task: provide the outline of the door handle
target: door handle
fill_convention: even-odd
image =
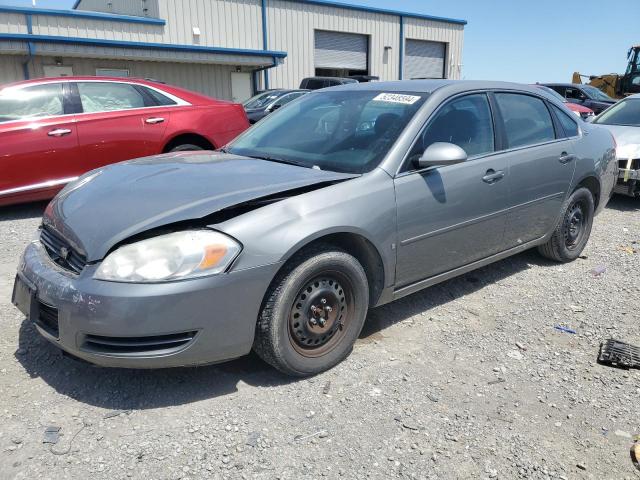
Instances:
[[[48,136],[55,137],[61,137],[70,134],[72,131],[69,129],[55,129],[48,132]]]
[[[569,154],[566,152],[562,152],[562,153],[558,159],[561,164],[565,164],[575,159],[575,155],[571,154]]]
[[[490,168],[482,178],[482,180],[486,183],[491,184],[495,183],[500,180],[505,176],[504,171],[496,171]]]
[[[147,118],[145,121],[145,123],[150,124],[156,124],[164,122],[165,119],[160,117],[150,117],[152,118]]]

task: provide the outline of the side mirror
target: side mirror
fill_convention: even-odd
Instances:
[[[431,167],[452,165],[464,162],[467,160],[467,154],[462,148],[454,144],[443,142],[435,142],[426,149],[420,158],[416,160],[416,166],[420,169]]]

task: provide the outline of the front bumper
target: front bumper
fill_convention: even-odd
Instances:
[[[633,160],[619,160],[619,170],[617,183],[614,188],[615,193],[631,196],[633,197],[640,196],[640,167],[640,160],[635,159]]]
[[[276,264],[203,278],[156,284],[135,284],[100,281],[92,278],[98,265],[87,265],[80,275],[74,275],[55,265],[39,242],[32,242],[26,249],[19,267],[13,301],[34,323],[40,334],[71,355],[101,366],[136,368],[158,368],[217,363],[247,354],[252,346],[255,326],[262,300],[271,280],[281,265]]]

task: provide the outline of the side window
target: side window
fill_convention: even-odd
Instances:
[[[63,85],[60,83],[51,83],[16,89],[6,89],[0,92],[0,123],[5,122],[26,119],[60,115],[64,115],[63,98]]]
[[[308,79],[304,88],[311,89],[311,90],[318,89],[322,88],[326,86],[324,80],[316,79]]]
[[[555,139],[555,131],[550,113],[543,100],[536,97],[521,94],[503,93],[496,93],[495,97],[503,117],[508,148],[513,148],[547,142]]]
[[[581,91],[575,88],[567,88],[566,91],[566,98],[569,99],[581,100],[585,100],[586,98],[585,94]]]
[[[110,82],[78,82],[77,84],[84,113],[101,112],[145,107],[144,97],[131,85],[122,83]]]
[[[549,88],[553,89],[555,91],[563,97],[565,97],[566,93],[566,87],[558,86],[550,86]]]
[[[150,96],[154,99],[157,105],[165,106],[170,105],[176,105],[177,102],[155,90],[154,89],[142,86],[138,86],[141,88]]]
[[[426,148],[437,142],[446,142],[455,144],[464,149],[469,158],[494,151],[494,133],[491,112],[486,94],[472,94],[454,100],[445,105],[428,124],[411,151],[409,157],[411,161],[420,157]]]
[[[565,137],[574,137],[579,135],[579,130],[577,122],[566,113],[556,106],[552,104],[552,108],[554,109],[556,116],[560,122],[564,131]]]
[[[283,96],[274,103],[274,107],[281,107],[301,96],[305,94],[307,92],[298,92],[289,94]]]

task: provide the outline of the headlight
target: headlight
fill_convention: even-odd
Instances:
[[[95,279],[123,282],[162,282],[213,275],[224,271],[238,255],[241,249],[240,243],[221,233],[209,230],[192,230],[163,235],[120,247],[106,257],[94,275]]]

